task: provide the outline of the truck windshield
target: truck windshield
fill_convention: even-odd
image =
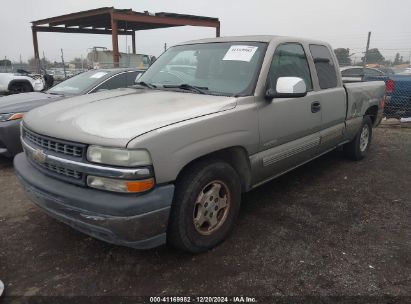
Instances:
[[[144,83],[157,86],[157,88],[178,89],[189,90],[193,92],[220,95],[236,95],[241,96],[252,95],[254,91],[256,82],[267,45],[259,42],[225,42],[221,43],[205,43],[177,46],[169,49],[153,64],[139,80]]]
[[[50,89],[46,92],[51,94],[72,95],[83,94],[87,90],[103,81],[111,75],[108,71],[100,70],[92,70],[79,74],[61,82]]]

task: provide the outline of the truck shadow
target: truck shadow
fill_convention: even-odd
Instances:
[[[0,170],[4,168],[9,168],[13,167],[13,158],[3,157],[5,156],[0,156]]]

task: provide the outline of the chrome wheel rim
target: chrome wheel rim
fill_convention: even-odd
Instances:
[[[365,151],[369,143],[369,138],[370,134],[368,125],[364,125],[361,132],[360,137],[360,151],[363,152]]]
[[[221,181],[216,180],[207,184],[201,191],[196,200],[193,213],[193,221],[196,231],[202,235],[209,235],[215,232],[223,225],[227,218],[231,203],[231,197],[229,189],[225,183]]]

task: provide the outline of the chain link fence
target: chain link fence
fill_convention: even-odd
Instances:
[[[344,82],[384,81],[386,85],[386,95],[387,95],[384,112],[386,118],[396,118],[398,119],[411,117],[411,70],[406,68],[400,71],[395,71],[391,68],[382,66],[366,67],[359,67],[351,66],[349,67],[341,67],[341,73]]]

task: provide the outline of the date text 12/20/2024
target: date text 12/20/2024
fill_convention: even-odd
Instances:
[[[202,296],[192,297],[181,297],[183,296],[175,297],[171,297],[150,297],[150,303],[257,303],[256,298],[252,297],[243,296],[223,297]]]

